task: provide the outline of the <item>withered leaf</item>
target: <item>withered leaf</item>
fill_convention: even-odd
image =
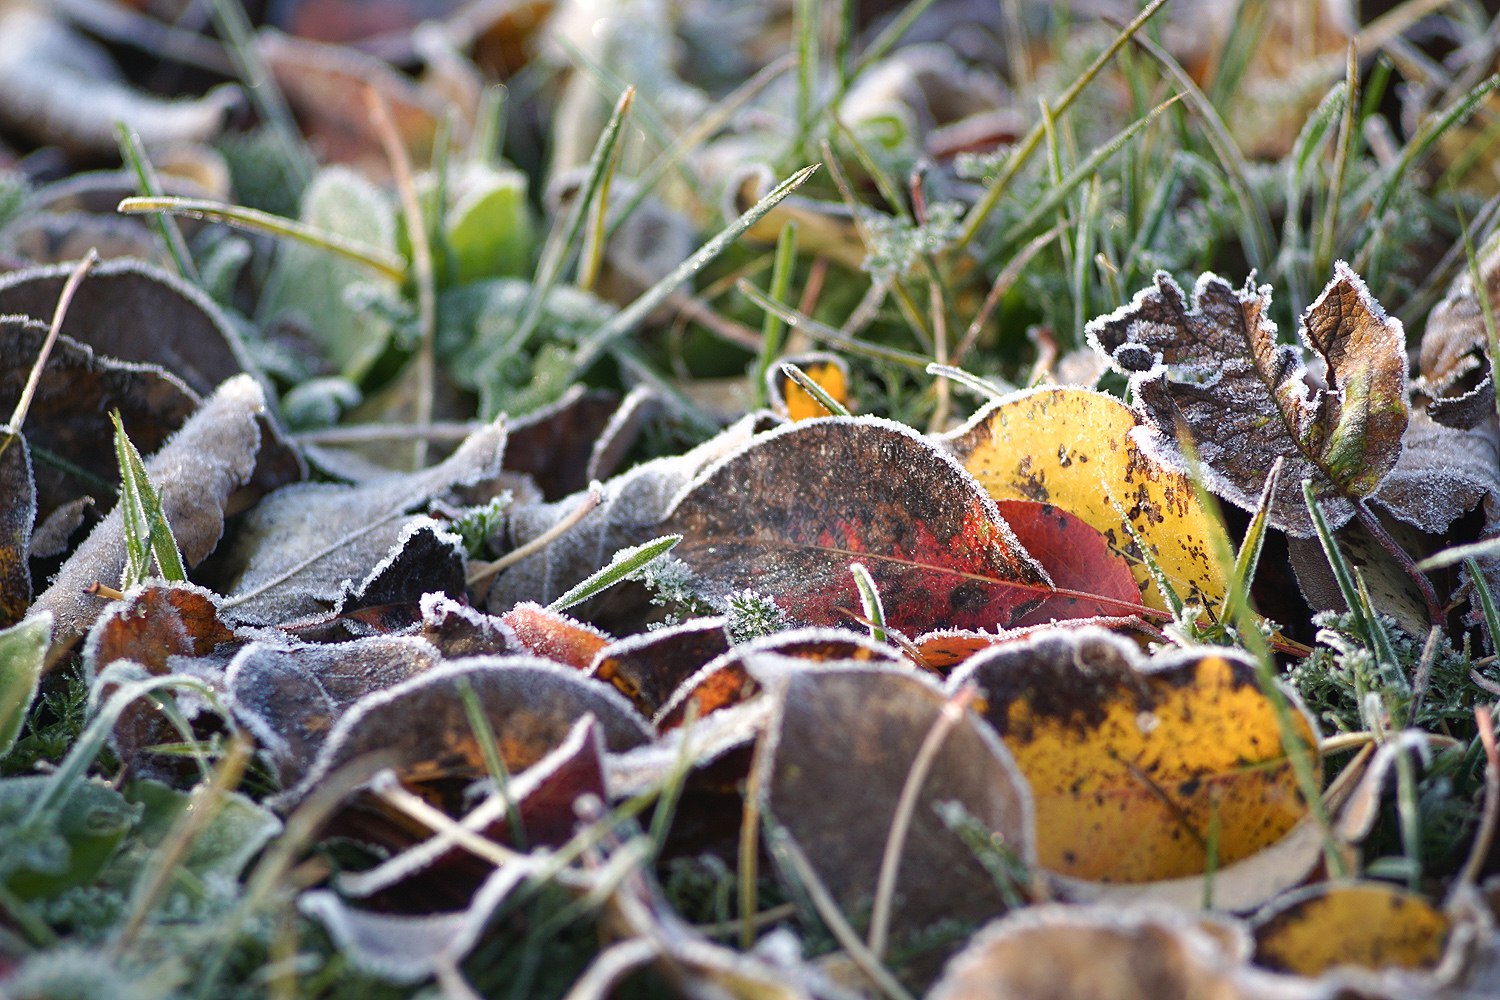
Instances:
[[[190,567],[200,562],[217,546],[224,526],[224,505],[231,494],[250,480],[261,441],[258,419],[265,406],[261,388],[249,375],[239,375],[225,382],[166,444],[146,461],[146,469],[161,498],[163,508],[185,563]],[[55,641],[64,642],[84,634],[102,611],[105,602],[85,592],[93,582],[118,583],[127,560],[122,515],[118,505],[95,529],[64,564],[49,588],[38,597],[33,609],[53,611],[56,623]]]
[[[586,670],[612,639],[608,634],[558,611],[529,602],[517,605],[500,617],[500,621],[514,634],[521,648],[536,655],[581,670]]]
[[[724,629],[726,620],[720,616],[696,619],[612,642],[597,653],[588,670],[589,676],[608,682],[633,702],[644,715],[651,717],[683,682],[714,658],[728,651],[729,645]]]
[[[88,156],[113,155],[118,151],[115,128],[122,121],[148,145],[208,140],[218,133],[230,109],[240,100],[238,87],[220,87],[197,99],[162,99],[134,89],[124,79],[106,50],[77,32],[50,11],[48,5],[17,1],[0,8],[0,32],[7,40],[0,58],[0,121],[37,139]]]
[[[323,776],[362,756],[381,749],[395,756],[397,773],[407,780],[453,777],[475,778],[487,774],[485,760],[470,725],[460,686],[467,683],[492,727],[506,770],[513,775],[536,763],[567,738],[576,719],[589,712],[599,721],[606,749],[614,752],[640,745],[652,738],[649,726],[622,697],[606,685],[587,680],[576,671],[530,656],[473,657],[444,663],[394,687],[370,694],[353,705],[334,725],[315,761],[299,782],[275,800],[284,807],[297,803],[315,788]]]
[[[174,375],[156,366],[113,361],[64,335],[53,346],[27,416],[25,432],[32,453],[36,483],[38,523],[45,520],[55,509],[85,494],[105,498],[118,481],[118,468],[112,449],[100,447],[100,441],[109,441],[113,430],[107,414],[117,408],[134,444],[146,455],[158,449],[200,404],[200,397]],[[32,319],[0,319],[0,408],[8,413],[16,404],[46,336],[48,328]]]
[[[745,701],[760,693],[761,686],[748,668],[748,656],[770,653],[815,663],[852,662],[898,666],[904,663],[894,649],[855,632],[829,628],[812,627],[786,630],[745,643],[718,656],[684,679],[653,717],[653,722],[663,731],[673,730],[685,723],[690,712],[698,718]]]
[[[912,671],[849,664],[814,666],[775,656],[757,656],[751,666],[774,693],[774,729],[760,743],[752,781],[763,797],[765,812],[783,827],[847,915],[868,913],[899,799],[920,747],[943,716],[949,700],[934,682]],[[1004,896],[968,847],[937,815],[938,803],[957,802],[1027,871],[1035,861],[1030,795],[1010,755],[991,728],[968,712],[954,717],[917,798],[901,856],[891,930],[898,935],[926,928],[942,920],[973,920],[993,916],[1005,908]]]
[[[1148,997],[1214,998],[1218,1000],[1250,1000],[1262,994],[1237,988],[1234,975],[1249,953],[1248,937],[1242,926],[1163,907],[1067,907],[1054,905],[1034,907],[1009,915],[982,928],[949,963],[929,1000],[962,1000],[980,996],[996,1000],[1129,1000]]]
[[[497,422],[475,431],[450,457],[435,466],[409,474],[394,474],[356,486],[316,483],[296,484],[271,493],[249,513],[237,539],[229,589],[233,616],[252,623],[280,623],[324,615],[341,596],[343,580],[365,579],[402,536],[408,519],[402,516],[448,490],[485,481],[498,474],[505,440],[504,426]]]
[[[554,501],[586,489],[590,481],[591,460],[620,405],[614,393],[586,391],[582,386],[573,386],[556,403],[528,414],[510,425],[504,465],[507,470],[525,473],[533,478],[547,501]]]
[[[1088,617],[1125,615],[1133,608],[1145,608],[1129,566],[1121,556],[1110,549],[1107,538],[1086,522],[1055,505],[1027,500],[997,500],[996,507],[1027,552],[1047,570],[1056,588],[1073,593],[1052,596],[1015,623],[1015,627]]]
[[[1373,970],[1387,967],[1432,968],[1441,960],[1450,929],[1449,918],[1419,895],[1390,884],[1368,881],[1323,883],[1279,899],[1255,917],[1255,961],[1266,967],[1305,976],[1317,976],[1336,966],[1349,965]]]
[[[705,591],[725,595],[749,588],[774,598],[794,618],[816,625],[842,624],[862,609],[849,564],[863,562],[876,582],[890,626],[913,634],[943,626],[984,628],[1011,625],[1038,606],[1051,590],[1046,574],[1025,552],[990,500],[953,460],[906,427],[875,418],[856,417],[806,421],[769,432],[709,470],[687,487],[657,531],[684,535],[673,554],[695,572]]]
[[[198,394],[206,397],[222,382],[251,368],[241,341],[220,308],[198,288],[153,264],[127,259],[103,262],[94,267],[69,304],[61,332],[110,359],[164,368]],[[0,314],[22,314],[45,323],[51,316],[60,293],[76,264],[69,263],[20,270],[0,277]]]
[[[520,652],[520,643],[514,632],[499,619],[439,593],[430,593],[423,596],[421,602],[422,622],[417,634],[440,650],[445,659],[454,659],[470,656]]]
[[[1428,314],[1418,357],[1419,389],[1428,399],[1427,412],[1437,423],[1468,430],[1495,414],[1495,389],[1491,381],[1483,304],[1469,269],[1465,268],[1455,277],[1444,299]],[[1500,302],[1500,248],[1494,248],[1476,264],[1485,295],[1490,303]]]
[[[1054,873],[1095,882],[1147,882],[1199,875],[1209,867],[1211,839],[1216,875],[1284,838],[1308,814],[1282,740],[1276,709],[1258,686],[1254,666],[1238,652],[1204,649],[1178,651],[1144,659],[1133,644],[1096,628],[1042,634],[976,655],[950,677],[950,685],[974,684],[981,691],[982,714],[999,732],[1031,785],[1036,804],[1038,849],[1042,863]],[[1315,744],[1316,732],[1304,714],[1297,717],[1305,747]]]
[[[37,512],[36,491],[29,448],[21,431],[0,428],[0,628],[7,628],[25,617],[33,596],[29,560],[33,530]]]
[[[253,642],[239,651],[226,669],[224,682],[235,717],[256,739],[286,786],[305,775],[335,724],[351,706],[369,694],[392,687],[432,668],[440,660],[436,649],[418,638],[399,636],[374,636],[341,643],[321,644]]]
[[[1239,292],[1212,273],[1199,276],[1190,309],[1181,288],[1164,272],[1126,306],[1087,325],[1089,340],[1127,373],[1150,429],[1142,442],[1165,461],[1185,468],[1181,439],[1188,435],[1204,464],[1207,485],[1217,494],[1247,510],[1255,510],[1267,471],[1278,456],[1287,463],[1269,510],[1272,524],[1303,538],[1315,533],[1301,493],[1301,480],[1310,479],[1334,528],[1353,517],[1355,502],[1372,494],[1397,461],[1407,420],[1405,340],[1400,321],[1387,317],[1357,274],[1339,261],[1333,279],[1302,316],[1299,332],[1302,344],[1326,363],[1326,387],[1313,388],[1299,347],[1277,344],[1275,324],[1268,318],[1271,288],[1247,286]]]
[[[427,594],[441,594],[453,598],[463,598],[466,557],[462,538],[445,530],[433,519],[420,517],[407,522],[387,557],[375,566],[357,586],[346,582],[345,592],[338,601],[334,614],[354,619],[381,632],[394,631],[417,623],[423,617],[420,603]]]
[[[1138,443],[1139,421],[1135,413],[1117,398],[1085,389],[1045,386],[1005,396],[977,412],[966,425],[936,441],[955,455],[995,501],[1021,499],[1049,503],[1085,521],[1104,536],[1111,550],[1128,563],[1143,599],[1161,610],[1169,606],[1154,581],[1148,557],[1182,598],[1211,604],[1223,596],[1224,576],[1212,554],[1212,538],[1219,528],[1200,504],[1190,477],[1144,453]]]

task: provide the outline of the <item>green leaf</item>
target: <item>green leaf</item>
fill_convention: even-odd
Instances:
[[[72,782],[52,809],[37,810],[34,805],[48,792],[51,776],[28,776],[0,781],[0,828],[7,832],[0,840],[0,884],[24,900],[47,896],[69,887],[93,882],[135,821],[139,811],[108,785],[88,778]]]
[[[448,245],[452,255],[451,283],[460,284],[498,276],[519,276],[528,273],[533,250],[534,224],[528,207],[526,177],[517,171],[486,168],[474,165],[459,180],[465,190],[447,215],[446,224]]]
[[[0,632],[0,757],[4,756],[13,746],[37,690],[51,636],[52,615],[44,612]]]
[[[120,505],[124,522],[127,562],[120,589],[128,590],[149,576],[153,557],[162,578],[173,581],[185,581],[187,576],[178,547],[163,509],[159,495],[149,479],[142,458],[125,431],[117,410],[110,414],[115,427],[114,442],[121,479]]]

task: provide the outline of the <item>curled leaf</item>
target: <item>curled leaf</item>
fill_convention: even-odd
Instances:
[[[1180,287],[1163,272],[1128,305],[1087,325],[1089,340],[1128,374],[1150,430],[1140,438],[1145,448],[1179,468],[1186,468],[1182,440],[1186,435],[1202,460],[1209,489],[1246,510],[1255,510],[1268,468],[1278,456],[1287,463],[1269,510],[1272,524],[1303,538],[1315,532],[1301,495],[1301,481],[1308,478],[1335,528],[1352,518],[1355,502],[1372,494],[1397,461],[1407,420],[1405,339],[1401,322],[1387,316],[1349,265],[1337,263],[1334,278],[1302,316],[1299,333],[1302,344],[1325,362],[1325,385],[1313,388],[1300,348],[1276,343],[1276,325],[1268,318],[1270,287],[1247,287],[1238,291],[1212,273],[1199,276],[1190,308]]]

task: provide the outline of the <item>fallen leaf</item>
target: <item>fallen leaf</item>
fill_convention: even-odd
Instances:
[[[225,570],[230,598],[225,607],[238,620],[266,624],[325,616],[342,596],[342,580],[364,580],[390,552],[412,519],[404,515],[449,490],[488,481],[498,475],[505,441],[504,425],[495,422],[474,431],[450,457],[434,466],[410,474],[392,474],[355,486],[321,483],[294,484],[268,495],[249,512],[238,533],[230,565]]]
[[[875,418],[857,417],[807,421],[771,431],[713,467],[686,488],[656,532],[684,535],[673,554],[694,572],[704,593],[721,596],[749,588],[771,597],[792,617],[816,625],[841,624],[862,608],[849,564],[860,561],[867,567],[881,595],[889,626],[911,634],[943,626],[980,628],[1012,625],[1039,605],[1051,589],[1045,574],[1022,548],[991,502],[953,461],[908,428]]]
[[[226,669],[223,684],[236,719],[256,738],[264,755],[275,768],[285,787],[293,784],[309,770],[336,723],[352,705],[374,692],[386,690],[431,669],[440,660],[436,650],[420,639],[401,636],[377,636],[340,643],[322,644],[252,642],[238,651]]]
[[[839,356],[823,352],[784,357],[766,373],[770,404],[773,410],[795,422],[830,415],[828,410],[805,389],[783,373],[780,368],[781,363],[793,363],[836,401],[849,408],[849,377],[847,363]]]
[[[928,995],[929,1000],[961,1000],[978,997],[1000,1000],[1124,1000],[1171,997],[1222,1000],[1253,1000],[1261,994],[1239,990],[1234,980],[1249,951],[1248,936],[1239,924],[1216,921],[1174,909],[1146,907],[1079,907],[1054,905],[1032,907],[988,924],[948,964],[941,979]]]
[[[205,398],[221,383],[238,374],[255,370],[234,328],[221,309],[197,287],[150,263],[129,259],[101,262],[92,269],[87,280],[81,283],[69,305],[61,332],[112,360],[160,366]],[[77,265],[72,262],[52,266],[29,268],[0,276],[0,314],[23,314],[45,323],[50,319],[63,286]]]
[[[999,731],[1036,799],[1038,858],[1048,870],[1074,879],[1111,883],[1153,882],[1222,870],[1278,842],[1307,815],[1290,761],[1286,758],[1276,708],[1260,689],[1253,664],[1234,650],[1190,649],[1143,658],[1134,645],[1099,629],[1088,628],[1046,634],[977,654],[948,679],[952,690],[968,683],[979,687],[983,717]],[[1317,735],[1310,718],[1292,709],[1304,746],[1316,746]]]
[[[1398,459],[1407,422],[1405,337],[1401,323],[1387,316],[1349,265],[1338,262],[1333,279],[1301,317],[1300,341],[1326,364],[1326,387],[1312,388],[1300,349],[1276,343],[1276,328],[1269,318],[1270,286],[1237,290],[1213,274],[1203,274],[1195,285],[1191,310],[1179,286],[1163,272],[1127,306],[1087,324],[1088,339],[1127,374],[1149,430],[1138,440],[1162,461],[1186,470],[1181,438],[1188,435],[1203,464],[1207,487],[1243,509],[1255,511],[1268,470],[1278,456],[1287,463],[1268,512],[1272,524],[1302,538],[1315,531],[1302,496],[1301,481],[1309,478],[1332,526],[1339,527],[1354,515],[1355,503],[1373,494]]]
[[[1416,387],[1428,399],[1427,412],[1436,422],[1461,429],[1471,428],[1495,414],[1495,391],[1491,379],[1483,304],[1470,269],[1464,268],[1455,277],[1444,298],[1427,316],[1417,361],[1420,377]],[[1477,261],[1475,267],[1488,302],[1500,302],[1500,248],[1496,248]]]
[[[1166,609],[1132,529],[1149,551],[1149,555],[1183,599],[1214,604],[1226,590],[1210,541],[1218,528],[1201,507],[1190,478],[1146,454],[1137,443],[1139,421],[1133,412],[1116,398],[1085,389],[1044,387],[1010,395],[979,411],[965,426],[938,441],[952,452],[995,500],[1027,500],[1049,503],[1081,519],[1103,535],[1111,550],[1128,562],[1142,598],[1153,608]]]
[[[729,642],[724,630],[726,620],[721,617],[695,618],[679,624],[613,641],[598,651],[588,669],[588,676],[610,683],[649,719],[682,683],[716,657],[729,651]]]
[[[504,766],[513,775],[531,766],[565,741],[578,717],[591,712],[600,724],[605,746],[613,753],[649,741],[652,731],[627,701],[608,686],[589,681],[574,670],[530,656],[472,657],[440,664],[390,688],[365,695],[334,722],[311,765],[292,786],[272,800],[279,807],[290,807],[309,795],[330,772],[377,749],[394,756],[397,773],[406,781],[461,777],[472,779],[487,774],[487,767],[458,689],[467,683],[493,729]]]
[[[333,612],[336,618],[351,619],[382,632],[396,631],[414,625],[422,619],[421,600],[429,594],[440,594],[456,599],[464,597],[466,557],[462,539],[429,518],[418,517],[407,521],[388,555],[370,571],[357,586],[346,580],[344,591]]]
[[[148,147],[211,139],[220,132],[229,111],[241,101],[239,88],[230,84],[215,88],[199,99],[165,99],[139,91],[127,83],[106,50],[69,27],[43,4],[20,0],[0,7],[0,32],[7,40],[0,60],[0,121],[42,143],[53,144],[85,157],[114,156],[118,151],[115,127],[123,121]]]
[[[761,692],[761,686],[748,668],[749,656],[773,654],[816,663],[851,662],[897,666],[903,663],[894,650],[861,634],[837,629],[813,627],[787,630],[744,643],[711,660],[682,681],[651,719],[661,731],[675,730],[686,722],[690,712],[698,719],[749,699]]]
[[[440,650],[445,659],[455,659],[467,656],[500,654],[519,652],[521,647],[517,636],[500,618],[486,614],[440,593],[428,593],[421,598],[422,624],[417,634]]]
[[[1450,927],[1448,918],[1419,895],[1388,884],[1368,881],[1324,883],[1278,899],[1257,916],[1254,924],[1255,962],[1275,970],[1314,978],[1337,966],[1358,966],[1372,971],[1393,966],[1416,969],[1431,969],[1442,959]]]
[[[918,658],[914,659],[915,664],[946,676],[955,668],[977,653],[995,646],[1022,641],[1048,631],[1094,626],[1124,633],[1140,631],[1143,623],[1140,618],[1103,616],[1099,617],[1073,619],[1006,630],[985,631],[975,630],[943,629],[921,635],[911,641]]]
[[[1046,569],[1056,587],[1074,594],[1051,596],[1012,627],[1019,627],[1062,620],[1127,614],[1130,607],[1145,607],[1127,561],[1111,550],[1107,539],[1085,521],[1054,505],[1027,500],[996,500],[997,509],[1026,551]],[[1100,601],[1076,595],[1098,595]]]
[[[573,386],[553,405],[537,410],[510,424],[504,468],[532,476],[548,503],[587,489],[590,478],[591,459],[620,405],[616,394],[599,391],[588,392],[583,386]]]
[[[598,655],[611,642],[611,637],[600,630],[549,608],[527,602],[517,605],[500,617],[500,621],[513,632],[522,648],[540,657],[584,671],[588,669]]]
[[[157,450],[200,404],[200,398],[177,377],[154,365],[128,364],[103,357],[64,334],[54,345],[28,412],[25,433],[34,464],[38,524],[45,522],[52,512],[82,495],[107,496],[119,478],[114,451],[98,444],[111,438],[110,410],[118,409],[134,443],[145,455]],[[0,323],[0,407],[8,413],[16,404],[48,332],[45,325],[17,317]]]
[[[147,472],[159,494],[176,543],[187,566],[198,565],[217,545],[224,529],[224,504],[234,490],[250,481],[261,440],[258,419],[266,404],[260,386],[247,374],[227,380],[169,441],[146,461]],[[121,509],[117,505],[65,562],[48,589],[37,598],[32,611],[50,610],[56,618],[54,641],[61,644],[86,633],[104,608],[104,601],[86,592],[93,583],[117,584],[127,562]]]
[[[29,448],[23,434],[18,430],[0,429],[0,628],[7,628],[24,618],[33,596],[29,559],[34,526],[37,514],[36,491]]]
[[[760,655],[751,666],[771,688],[775,706],[772,731],[760,742],[752,782],[762,798],[762,807],[801,852],[846,916],[868,914],[901,794],[922,744],[937,725],[949,726],[917,796],[901,851],[890,930],[899,937],[942,921],[983,919],[1005,910],[1005,896],[965,843],[938,818],[937,804],[957,801],[1015,862],[1020,873],[1029,872],[1035,860],[1031,798],[1011,756],[992,730],[969,712],[947,717],[953,703],[934,683],[910,670],[846,664],[809,665],[780,657]],[[798,882],[795,871],[783,869],[783,877]]]

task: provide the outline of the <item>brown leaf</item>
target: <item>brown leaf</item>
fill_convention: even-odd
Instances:
[[[599,650],[588,669],[588,676],[608,682],[633,702],[643,715],[651,717],[683,682],[716,657],[728,651],[729,645],[724,629],[725,619],[721,617],[706,617],[616,640]]]
[[[247,374],[227,380],[170,440],[146,461],[146,470],[160,496],[164,511],[185,563],[190,567],[202,561],[217,545],[223,531],[225,502],[234,490],[250,481],[261,439],[257,420],[266,405],[259,385]],[[118,584],[127,561],[122,514],[118,505],[93,531],[61,568],[50,587],[36,599],[33,611],[50,610],[55,614],[54,643],[65,643],[86,633],[103,609],[104,601],[85,592],[94,583]]]
[[[889,626],[912,634],[944,626],[982,628],[1011,625],[1038,606],[1051,590],[1045,574],[1026,553],[979,486],[948,457],[909,429],[889,421],[860,417],[807,421],[772,431],[714,467],[689,486],[656,531],[684,535],[673,553],[694,571],[705,593],[721,596],[749,588],[774,598],[793,618],[816,625],[843,624],[846,613],[862,613],[850,563],[863,562],[880,592]]]
[[[781,657],[759,656],[752,666],[772,688],[775,708],[773,731],[760,743],[753,780],[763,799],[763,807],[799,848],[846,915],[868,914],[898,802],[921,745],[951,707],[949,698],[928,678],[907,670],[844,664],[810,667]],[[970,850],[937,816],[938,803],[957,802],[1027,871],[1035,861],[1030,796],[1009,754],[991,729],[968,712],[954,716],[915,802],[901,856],[891,931],[898,936],[947,920],[976,920],[1004,910],[1004,897]]]
[[[1277,344],[1275,326],[1268,317],[1270,286],[1237,290],[1211,273],[1198,278],[1190,310],[1180,287],[1165,273],[1122,308],[1087,325],[1089,341],[1110,356],[1118,369],[1131,374],[1131,384],[1151,431],[1142,441],[1165,461],[1186,469],[1180,438],[1188,434],[1204,465],[1208,488],[1246,510],[1255,510],[1267,472],[1278,456],[1287,462],[1269,512],[1273,524],[1303,538],[1315,533],[1301,493],[1301,480],[1310,479],[1334,528],[1353,517],[1355,502],[1372,494],[1397,461],[1407,420],[1405,339],[1400,322],[1387,317],[1357,274],[1339,261],[1333,279],[1303,315],[1299,332],[1302,344],[1326,362],[1326,387],[1312,387],[1299,348]]]
[[[761,686],[748,668],[748,657],[768,653],[816,663],[835,662],[855,662],[896,666],[903,663],[896,651],[857,632],[815,627],[787,630],[744,643],[711,660],[681,682],[651,719],[663,731],[674,730],[685,723],[690,712],[700,719],[709,714],[750,699],[761,691]]]
[[[395,768],[403,780],[472,779],[488,774],[484,759],[458,688],[465,682],[472,689],[493,730],[507,773],[515,774],[534,764],[566,740],[576,719],[591,712],[599,722],[606,748],[614,753],[649,741],[652,731],[630,704],[606,685],[587,680],[575,671],[532,656],[471,657],[442,664],[394,687],[368,695],[354,704],[333,726],[314,762],[298,782],[273,800],[281,806],[294,805],[316,788],[323,777],[359,757],[380,750],[396,757]]]
[[[505,440],[504,426],[495,422],[474,432],[449,458],[437,465],[409,474],[393,474],[354,487],[323,483],[296,484],[273,492],[251,510],[237,535],[232,565],[227,568],[232,614],[240,620],[265,624],[282,623],[324,616],[340,598],[343,580],[365,579],[398,542],[411,519],[404,515],[451,489],[487,481],[498,474]]]
[[[993,1000],[1129,1000],[1137,998],[1198,998],[1205,1000],[1250,1000],[1260,994],[1240,990],[1234,980],[1249,951],[1247,936],[1240,924],[1209,921],[1178,910],[1137,906],[1129,908],[1040,906],[1009,915],[984,927],[949,964],[928,1000],[964,1000],[981,997]]]
[[[118,409],[133,442],[144,455],[156,451],[199,405],[201,399],[176,376],[156,366],[123,363],[94,354],[93,349],[60,335],[50,354],[26,419],[25,434],[35,457],[38,524],[54,511],[84,495],[105,496],[119,479],[113,450],[99,443],[111,440],[110,410]],[[0,408],[8,414],[16,404],[47,334],[46,326],[30,320],[0,320]]]
[[[611,642],[611,637],[600,630],[552,609],[528,602],[519,604],[500,617],[500,621],[514,633],[521,648],[538,656],[584,671],[588,669],[598,655]]]
[[[488,655],[519,652],[521,648],[518,637],[502,620],[440,594],[431,593],[421,599],[422,624],[417,634],[440,650],[445,659],[455,659],[467,656]]]
[[[0,628],[7,628],[24,618],[32,601],[32,582],[29,564],[33,528],[37,513],[36,492],[29,449],[24,435],[18,431],[0,430]]]
[[[110,359],[161,367],[186,384],[193,392],[205,397],[228,378],[253,369],[238,336],[220,308],[197,287],[152,264],[129,259],[103,262],[93,268],[70,302],[61,332]],[[77,263],[67,263],[53,266],[29,268],[0,277],[0,314],[23,314],[42,322],[50,320],[61,290]]]

